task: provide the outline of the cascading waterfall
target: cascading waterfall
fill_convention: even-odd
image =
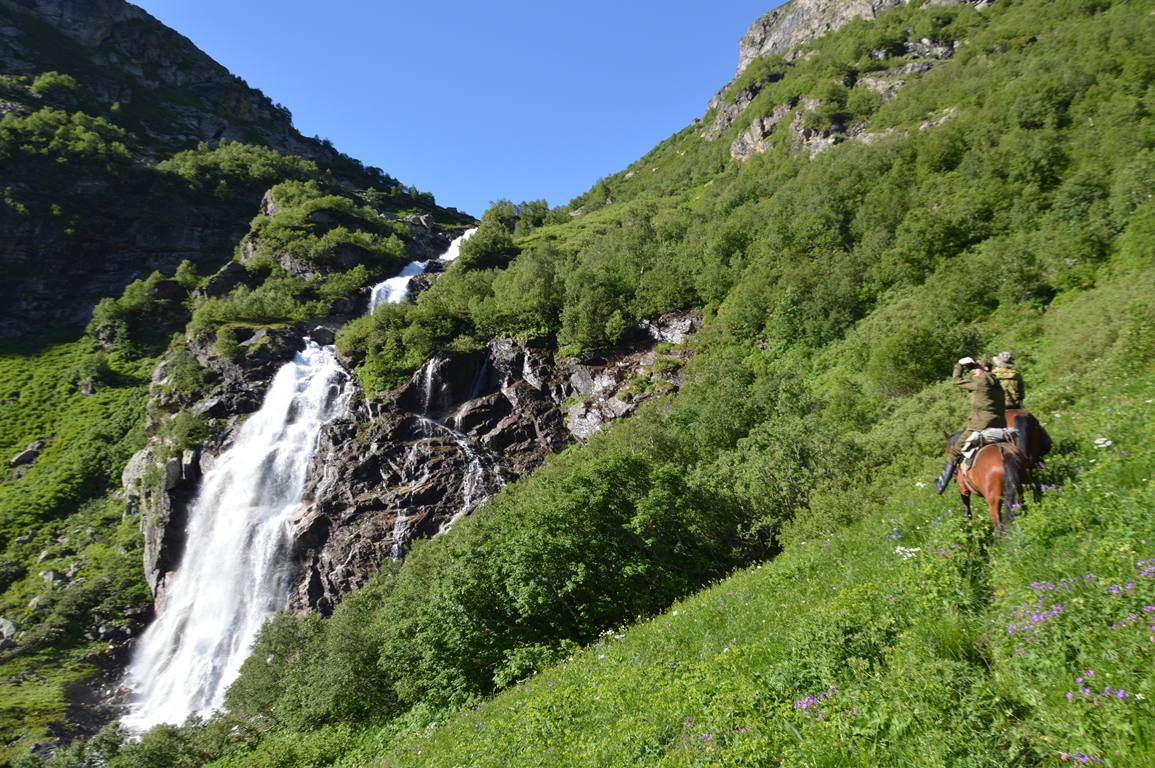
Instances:
[[[466,470],[462,478],[462,507],[438,529],[440,534],[446,532],[456,520],[470,512],[486,500],[485,467],[480,456],[470,444],[467,437],[459,431],[459,412],[446,419],[437,420],[431,415],[437,404],[435,397],[435,375],[436,360],[430,360],[419,373],[422,409],[418,417],[422,435],[410,451],[403,468],[404,476],[412,488],[419,486],[429,475],[423,461],[428,458],[430,441],[436,432],[443,431],[451,437],[466,461]],[[428,262],[414,262],[406,266],[397,276],[381,283],[373,288],[370,305],[370,313],[384,303],[399,303],[408,299],[410,279],[425,270]],[[403,552],[403,540],[409,507],[398,511],[394,527],[391,555],[394,560],[400,559]],[[452,241],[446,252],[438,258],[442,261],[451,262],[459,257],[461,244],[476,232],[478,228],[471,228]],[[473,383],[468,401],[476,397],[484,380],[484,372],[480,371]],[[498,477],[498,482],[502,487],[505,483]]]
[[[399,274],[376,285],[372,289],[368,311],[371,315],[378,307],[384,304],[404,302],[410,296],[410,285],[412,278],[425,271],[429,261],[413,261],[406,265]],[[455,261],[459,256],[461,244],[476,232],[478,228],[472,228],[453,240],[445,253],[438,257],[441,261]]]
[[[126,684],[134,692],[134,705],[122,722],[129,730],[139,733],[161,723],[180,724],[191,714],[205,716],[223,707],[226,689],[237,677],[261,625],[277,611],[286,608],[293,580],[290,523],[300,510],[308,467],[316,449],[321,426],[347,411],[352,397],[352,382],[329,348],[306,339],[306,348],[277,372],[260,409],[240,427],[234,443],[206,474],[189,516],[185,552],[180,568],[169,576],[164,606],[157,620],[149,627],[126,674]],[[453,521],[484,501],[484,467],[463,434],[421,415],[422,436],[406,461],[406,471],[415,488],[427,473],[428,444],[436,429],[448,431],[467,460],[468,469],[463,480],[464,505]],[[372,289],[370,313],[382,303],[399,303],[408,297],[410,280],[425,269],[427,262],[414,262]],[[406,517],[403,509],[394,530],[393,557],[399,559]],[[461,242],[474,233],[473,228],[454,240],[441,260],[456,260]],[[432,366],[428,366],[425,411],[432,388]]]
[[[460,248],[462,244],[477,232],[477,228],[472,228],[467,230],[459,237],[452,242],[447,250],[439,259],[443,261],[455,261],[460,254]]]
[[[413,261],[406,265],[398,275],[374,286],[371,293],[369,309],[370,314],[383,304],[403,302],[408,296],[411,279],[425,270],[428,262],[424,261]]]
[[[349,378],[335,358],[332,350],[306,339],[306,348],[277,372],[260,409],[241,426],[234,443],[207,472],[189,518],[186,550],[179,570],[171,575],[163,610],[144,636],[126,679],[135,696],[135,705],[123,722],[131,730],[142,731],[160,723],[180,723],[192,712],[205,716],[222,707],[226,688],[235,680],[260,627],[274,613],[287,607],[292,580],[290,521],[299,510],[307,472],[323,424],[348,410],[352,390]]]

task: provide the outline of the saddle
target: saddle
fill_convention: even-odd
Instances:
[[[975,458],[983,447],[994,444],[1003,443],[1016,444],[1019,432],[1016,428],[999,428],[995,427],[972,433],[963,444],[962,451],[964,469],[968,470],[973,467]]]

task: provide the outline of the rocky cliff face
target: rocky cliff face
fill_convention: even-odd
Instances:
[[[224,138],[262,143],[289,154],[317,157],[333,151],[315,141],[303,139],[292,126],[289,113],[230,73],[177,32],[166,27],[143,10],[122,0],[0,0],[0,17],[5,31],[0,37],[0,61],[6,74],[33,75],[51,68],[66,72],[81,81],[89,94],[106,103],[127,105],[146,94],[152,94],[164,109],[155,119],[143,122],[147,137],[164,144]],[[36,21],[75,44],[68,53],[72,60],[57,58],[36,41],[47,32]],[[163,87],[181,90],[185,98],[166,97],[158,92]],[[85,64],[78,68],[77,58]]]
[[[577,440],[585,440],[610,421],[631,414],[643,401],[680,385],[685,352],[666,356],[664,367],[652,348],[659,341],[681,343],[700,326],[699,315],[675,315],[638,327],[632,343],[609,353],[562,360],[540,345],[499,339],[473,354],[435,357],[383,403],[358,401],[350,415],[326,425],[311,468],[305,506],[296,522],[297,559],[303,574],[291,605],[296,610],[316,609],[328,614],[345,592],[364,585],[386,560],[402,558],[412,540],[444,532],[457,518],[472,511],[507,482],[536,468],[549,456]]]
[[[359,392],[349,414],[324,426],[310,469],[304,503],[294,523],[294,559],[298,586],[291,598],[292,609],[330,612],[345,592],[363,585],[387,560],[402,558],[414,538],[435,536],[475,509],[508,481],[535,469],[551,454],[592,435],[609,421],[628,415],[647,399],[679,387],[687,350],[656,354],[656,343],[681,344],[701,326],[699,314],[669,316],[639,326],[624,347],[606,353],[561,360],[541,345],[498,339],[473,354],[435,357],[382,402],[369,401]],[[163,603],[166,579],[179,565],[187,516],[200,478],[234,439],[240,420],[258,409],[275,371],[302,347],[306,334],[322,343],[332,342],[332,329],[348,315],[333,318],[319,326],[261,330],[242,342],[243,353],[234,359],[221,358],[207,341],[193,341],[188,348],[212,374],[209,387],[193,396],[173,396],[167,389],[171,360],[156,368],[149,414],[150,445],[133,457],[122,479],[131,513],[139,514],[145,541],[145,573],[159,606]],[[214,426],[212,437],[196,450],[177,451],[162,438],[162,423],[184,410],[209,418]],[[349,310],[361,313],[366,297],[361,295]],[[227,267],[214,280],[229,280]]]
[[[56,94],[24,93],[25,104],[0,100],[0,112],[25,115],[45,107],[103,117],[128,132],[123,140],[134,156],[113,165],[69,159],[68,163],[5,146],[0,186],[8,190],[0,217],[0,338],[31,334],[49,327],[85,325],[100,298],[119,295],[125,285],[156,270],[169,274],[186,258],[203,273],[215,270],[231,257],[263,189],[230,188],[228,200],[192,190],[153,171],[151,165],[180,150],[223,139],[268,147],[326,164],[341,160],[329,144],[303,137],[293,128],[289,112],[237,78],[179,34],[124,0],[0,0],[0,74],[32,77],[53,70],[73,76],[79,85],[76,91]]]
[[[805,44],[841,27],[851,20],[857,18],[871,19],[887,9],[906,4],[910,0],[792,0],[760,17],[739,41],[739,60],[734,78],[715,94],[707,107],[711,109],[724,105],[723,97],[754,60],[772,54],[792,59],[805,53]],[[981,8],[989,4],[989,0],[931,0],[929,4],[948,5],[969,2]]]

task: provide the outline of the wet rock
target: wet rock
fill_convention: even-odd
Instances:
[[[291,608],[330,612],[346,591],[362,586],[387,560],[403,555],[414,538],[436,535],[503,485],[506,479],[534,471],[548,455],[562,450],[575,439],[584,440],[611,421],[629,414],[659,390],[636,387],[639,381],[649,381],[655,342],[681,343],[701,325],[701,314],[671,314],[639,326],[633,346],[562,361],[541,346],[502,338],[471,354],[437,356],[381,403],[357,401],[349,418],[334,420],[323,429],[309,473],[304,510],[293,523],[300,573]]]
[[[325,326],[315,326],[309,333],[309,337],[318,344],[324,346],[332,345],[335,340],[335,334],[333,329]]]

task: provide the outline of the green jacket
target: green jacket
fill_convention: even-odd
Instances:
[[[1024,388],[1022,376],[1014,368],[996,367],[993,373],[1004,390],[1007,407],[1021,407],[1024,395]]]
[[[1005,427],[1005,398],[1003,388],[993,373],[987,372],[979,376],[973,376],[969,370],[956,363],[953,374],[953,384],[970,392],[971,410],[966,430],[980,430],[993,427]]]

